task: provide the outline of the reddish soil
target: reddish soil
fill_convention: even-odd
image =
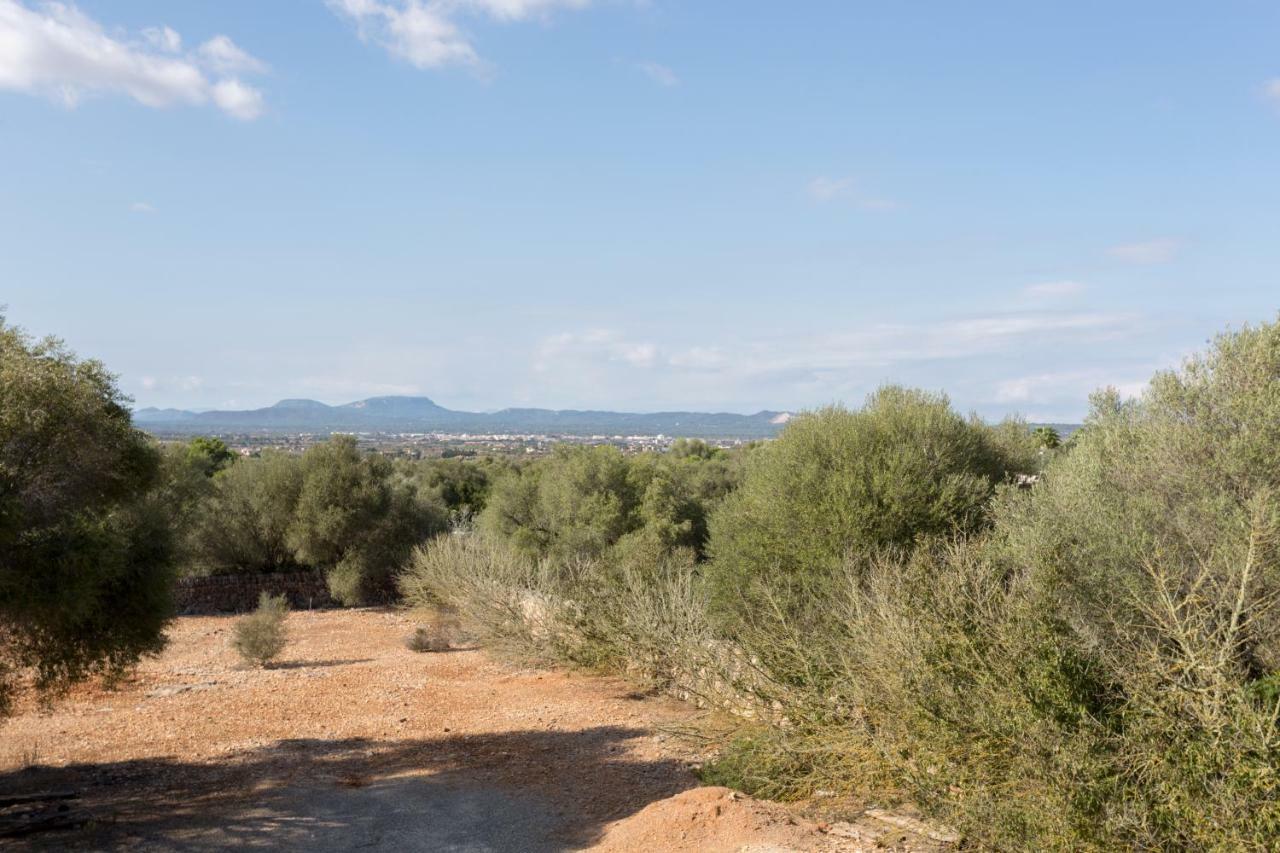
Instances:
[[[622,851],[862,850],[884,845],[885,838],[820,830],[782,806],[761,803],[720,788],[700,788],[690,766],[700,758],[665,730],[690,723],[698,712],[676,700],[638,695],[621,680],[513,667],[472,648],[415,654],[403,645],[417,622],[402,610],[296,612],[288,617],[292,641],[278,664],[268,669],[246,669],[228,646],[231,617],[185,617],[174,622],[167,650],[114,690],[86,686],[42,710],[29,695],[0,727],[0,793],[74,788],[95,820],[83,829],[40,834],[22,843],[59,849],[210,850],[242,845],[270,849],[347,850],[553,851],[595,848]]]

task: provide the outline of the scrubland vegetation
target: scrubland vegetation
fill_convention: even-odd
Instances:
[[[450,603],[502,642],[541,656],[629,673],[745,716],[742,732],[707,778],[776,797],[801,797],[820,789],[899,794],[959,828],[973,844],[1003,849],[1273,849],[1280,824],[1280,326],[1265,325],[1222,336],[1180,370],[1158,374],[1141,400],[1123,401],[1112,391],[1095,395],[1086,425],[1068,441],[1012,423],[993,428],[960,416],[940,397],[888,387],[858,411],[831,408],[801,417],[774,442],[726,460],[713,453],[630,463],[603,451],[560,454],[497,484],[476,537],[440,539],[418,550],[401,584],[410,601]],[[1040,474],[1033,488],[1016,488],[1017,474]]]
[[[255,666],[264,667],[270,664],[284,649],[289,639],[285,622],[290,608],[284,596],[272,596],[264,592],[260,597],[258,605],[254,612],[240,618],[235,624],[232,645],[245,663]]]
[[[993,426],[960,414],[940,395],[888,386],[856,410],[833,407],[800,416],[774,441],[727,452],[684,440],[667,453],[625,455],[610,447],[564,448],[537,460],[451,459],[393,463],[341,437],[301,455],[234,460],[216,440],[158,448],[132,429],[121,398],[105,369],[5,327],[0,459],[0,648],[9,667],[35,666],[47,684],[121,666],[158,647],[171,575],[317,568],[345,603],[381,600],[394,582],[408,603],[450,607],[492,643],[526,656],[617,672],[735,714],[742,728],[706,778],[776,798],[805,797],[820,789],[905,798],[958,828],[973,845],[1001,849],[1273,849],[1280,826],[1280,324],[1225,334],[1179,370],[1158,374],[1140,400],[1099,391],[1084,427],[1067,439],[1014,420]]]

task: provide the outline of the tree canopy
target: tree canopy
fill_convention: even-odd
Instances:
[[[162,630],[171,610],[169,596],[173,550],[167,506],[150,493],[160,479],[161,455],[147,437],[132,426],[127,398],[119,391],[114,376],[98,361],[80,359],[55,338],[35,340],[0,318],[0,668],[35,667],[41,686],[52,687],[100,671],[122,668],[162,646]]]

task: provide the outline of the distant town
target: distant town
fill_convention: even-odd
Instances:
[[[361,446],[389,456],[414,459],[460,457],[479,455],[519,455],[532,456],[546,454],[556,445],[611,445],[627,453],[657,452],[666,451],[679,436],[661,435],[588,435],[545,433],[497,433],[487,434],[465,433],[364,431],[356,432],[326,431],[295,433],[212,433],[241,456],[256,456],[266,449],[299,453],[338,434],[353,435]],[[712,447],[727,449],[742,446],[761,439],[737,438],[702,439]],[[191,438],[190,432],[150,430],[161,441],[185,441]]]

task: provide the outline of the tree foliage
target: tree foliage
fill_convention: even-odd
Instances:
[[[209,486],[210,492],[193,518],[188,531],[188,553],[191,567],[203,574],[222,574],[288,571],[301,567],[289,538],[303,482],[303,470],[298,458],[282,452],[267,451],[259,458],[245,460],[220,473]]]
[[[392,588],[391,579],[414,546],[445,529],[448,520],[439,502],[420,495],[410,483],[397,475],[391,461],[381,455],[361,453],[353,437],[340,435],[297,456],[268,451],[260,458],[240,461],[213,477],[212,490],[191,527],[188,552],[196,570],[215,574],[268,572],[310,568],[326,571],[333,595],[346,604],[366,603],[384,598]]]
[[[392,593],[392,578],[414,546],[446,528],[446,519],[436,506],[422,501],[408,484],[394,480],[392,462],[379,454],[361,454],[353,437],[340,435],[302,455],[302,482],[288,540],[300,562],[327,568],[331,590],[338,599],[349,604],[367,602]]]
[[[977,529],[986,522],[988,503],[997,485],[1028,464],[1027,454],[1010,452],[1025,445],[954,411],[945,396],[887,386],[871,396],[861,411],[830,407],[792,420],[777,440],[751,456],[742,485],[712,515],[709,576],[718,608],[742,614],[776,593],[786,602],[824,595],[823,585],[838,573],[850,555],[888,548],[908,548],[921,538]]]
[[[99,361],[79,359],[56,338],[36,341],[0,319],[0,667],[34,666],[42,686],[53,686],[99,671],[117,670],[162,647],[162,629],[169,615],[172,548],[169,506],[150,492],[161,480],[162,456],[143,434],[133,428],[127,404],[113,377]]]
[[[524,555],[560,559],[610,557],[642,552],[654,556],[685,548],[701,555],[707,540],[707,519],[711,509],[736,486],[740,466],[737,457],[699,441],[678,441],[667,454],[650,453],[629,457],[612,447],[557,447],[551,455],[503,475],[495,481],[485,513],[481,517],[482,531],[512,545]]]

